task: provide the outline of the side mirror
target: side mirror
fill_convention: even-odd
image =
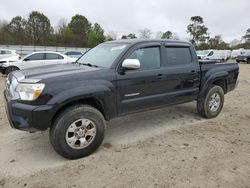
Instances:
[[[122,68],[126,70],[136,70],[140,68],[140,61],[137,59],[125,59],[122,64]]]
[[[29,61],[31,59],[28,58],[26,58],[22,61]]]

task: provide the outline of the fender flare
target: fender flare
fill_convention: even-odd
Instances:
[[[228,72],[224,71],[220,71],[220,72],[213,73],[209,75],[205,75],[205,77],[206,81],[201,85],[199,97],[201,97],[205,96],[206,93],[209,87],[210,85],[211,87],[212,83],[218,80],[224,80],[226,81],[226,85],[228,84],[227,82]]]
[[[53,117],[64,107],[72,103],[83,100],[88,99],[94,99],[98,101],[101,104],[104,111],[104,116],[109,117],[114,113],[115,113],[116,105],[114,102],[114,97],[116,96],[113,96],[112,88],[110,88],[104,85],[94,85],[90,86],[89,84],[88,86],[84,85],[86,86],[81,86],[74,88],[69,89],[55,96],[49,101],[48,100],[48,105],[53,105],[55,106],[55,110],[53,114],[52,115]]]

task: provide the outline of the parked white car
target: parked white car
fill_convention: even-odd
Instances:
[[[17,61],[8,61],[0,63],[0,72],[3,74],[8,74],[13,71],[18,70],[43,66],[55,64],[63,64],[75,62],[75,59],[67,56],[58,52],[55,52],[46,51],[42,52],[35,52],[24,57],[24,58]]]
[[[10,61],[17,61],[20,57],[16,52],[15,50],[4,49],[0,49],[0,62],[5,61],[7,59]]]

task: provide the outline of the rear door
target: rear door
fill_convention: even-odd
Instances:
[[[22,62],[22,66],[21,64],[22,69],[31,68],[41,66],[43,66],[43,63],[45,59],[45,53],[37,53],[33,54],[29,56],[27,56]]]
[[[66,63],[67,59],[66,61],[65,58],[63,56],[56,53],[45,53],[45,59],[44,63],[43,61],[44,65],[48,65],[57,64]]]
[[[199,92],[200,80],[200,66],[195,56],[192,52],[191,47],[187,44],[165,44],[164,49],[164,57],[162,65],[162,69],[164,73],[165,77],[165,82],[164,93],[167,93],[165,100],[167,104],[173,103],[175,104],[193,100],[197,98]]]

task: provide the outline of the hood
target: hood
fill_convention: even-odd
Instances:
[[[0,61],[3,62],[9,62],[13,61],[14,62],[19,61],[19,55],[15,55],[17,56],[13,56],[5,58],[0,58]]]
[[[33,68],[27,69],[25,69],[21,71],[16,72],[16,77],[21,77],[26,80],[40,80],[58,77],[70,75],[74,75],[87,72],[92,72],[100,70],[102,68],[91,67],[83,65],[75,64],[58,64],[56,65],[51,65]]]

